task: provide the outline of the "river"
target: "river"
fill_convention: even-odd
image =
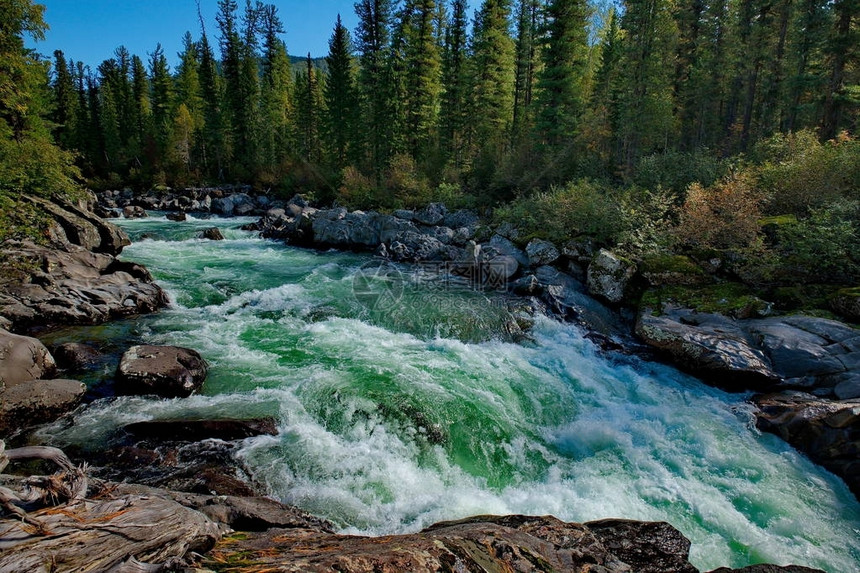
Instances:
[[[51,443],[104,448],[119,426],[136,421],[183,416],[198,418],[276,416],[280,434],[248,439],[239,452],[246,466],[272,496],[333,521],[341,532],[370,535],[416,531],[437,521],[489,513],[551,514],[569,522],[615,517],[670,522],[692,541],[691,560],[701,570],[758,563],[799,564],[835,573],[860,571],[860,505],[842,482],[772,435],[758,433],[743,395],[724,393],[664,365],[602,354],[574,325],[538,317],[527,337],[511,337],[505,327],[514,318],[504,296],[431,281],[405,267],[380,267],[370,256],[298,249],[258,238],[237,228],[251,219],[169,221],[158,216],[120,223],[135,241],[122,256],[146,265],[169,294],[173,306],[156,315],[60,331],[52,341],[85,340],[117,352],[130,342],[182,345],[198,350],[212,366],[201,394],[178,400],[112,396],[101,384],[110,371],[90,375],[91,394],[99,398],[76,412],[74,426],[54,425],[44,431]],[[196,238],[201,229],[215,225],[221,228],[227,239],[217,243]]]

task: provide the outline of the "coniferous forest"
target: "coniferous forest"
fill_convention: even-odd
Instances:
[[[857,282],[860,265],[860,144],[854,139],[860,108],[860,3],[856,0],[629,0],[617,3],[580,0],[484,0],[472,16],[465,0],[360,0],[354,5],[360,24],[352,31],[335,21],[325,59],[289,57],[283,34],[285,14],[260,1],[218,0],[217,27],[186,34],[177,65],[172,70],[160,45],[143,57],[121,47],[93,70],[60,51],[35,68],[44,74],[44,109],[54,138],[92,189],[174,187],[243,183],[286,196],[299,192],[321,204],[385,210],[442,201],[452,207],[471,207],[516,223],[525,236],[561,240],[585,234],[630,254],[682,252],[691,249],[728,249],[744,253],[755,284],[808,276],[843,283]]]

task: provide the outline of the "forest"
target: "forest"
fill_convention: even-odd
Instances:
[[[288,56],[282,16],[274,5],[256,1],[218,0],[217,29],[187,33],[175,70],[159,44],[145,59],[121,47],[94,70],[58,50],[50,61],[23,49],[23,55],[34,60],[30,75],[45,118],[41,125],[64,151],[59,162],[94,189],[179,187],[241,183],[288,196],[299,191],[319,204],[384,210],[442,201],[452,207],[478,208],[500,220],[513,220],[527,236],[560,241],[585,234],[635,257],[706,249],[733,250],[751,273],[745,282],[761,284],[812,277],[821,282],[857,283],[860,266],[860,144],[854,139],[860,107],[859,0],[637,0],[597,4],[584,0],[483,0],[471,21],[466,0],[359,0],[354,6],[360,23],[352,33],[336,20],[324,62]],[[5,0],[11,6],[31,4],[22,0]]]

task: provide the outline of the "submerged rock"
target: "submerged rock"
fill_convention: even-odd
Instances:
[[[219,228],[215,227],[211,227],[204,230],[201,234],[201,238],[210,240],[215,241],[220,241],[225,239]]]
[[[81,371],[99,362],[103,355],[95,348],[85,344],[71,342],[62,344],[53,350],[53,354],[58,366],[64,370],[75,372]]]
[[[134,394],[155,394],[165,397],[187,397],[200,388],[207,374],[208,365],[196,351],[182,347],[142,345],[130,348],[123,356],[117,371],[117,383],[123,392]]]
[[[0,435],[11,433],[18,430],[54,420],[75,408],[81,401],[86,391],[85,385],[79,381],[59,379],[57,380],[33,380],[15,385],[0,392]]]
[[[198,441],[206,439],[218,439],[227,441],[236,440],[262,435],[274,435],[278,433],[276,420],[272,418],[262,418],[247,420],[226,419],[220,420],[157,420],[134,423],[124,426],[124,430],[139,438],[154,438],[163,440],[180,438],[184,441]]]

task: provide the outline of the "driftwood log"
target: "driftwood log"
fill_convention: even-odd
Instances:
[[[151,573],[164,570],[191,551],[206,551],[221,537],[221,531],[218,525],[201,513],[182,506],[167,497],[143,495],[114,495],[109,487],[87,498],[86,466],[75,467],[59,449],[47,447],[31,447],[7,450],[0,440],[0,474],[11,461],[27,459],[44,459],[56,463],[61,470],[53,475],[14,479],[3,475],[4,486],[0,486],[0,512],[8,512],[10,516],[0,517],[0,573],[80,572]]]

